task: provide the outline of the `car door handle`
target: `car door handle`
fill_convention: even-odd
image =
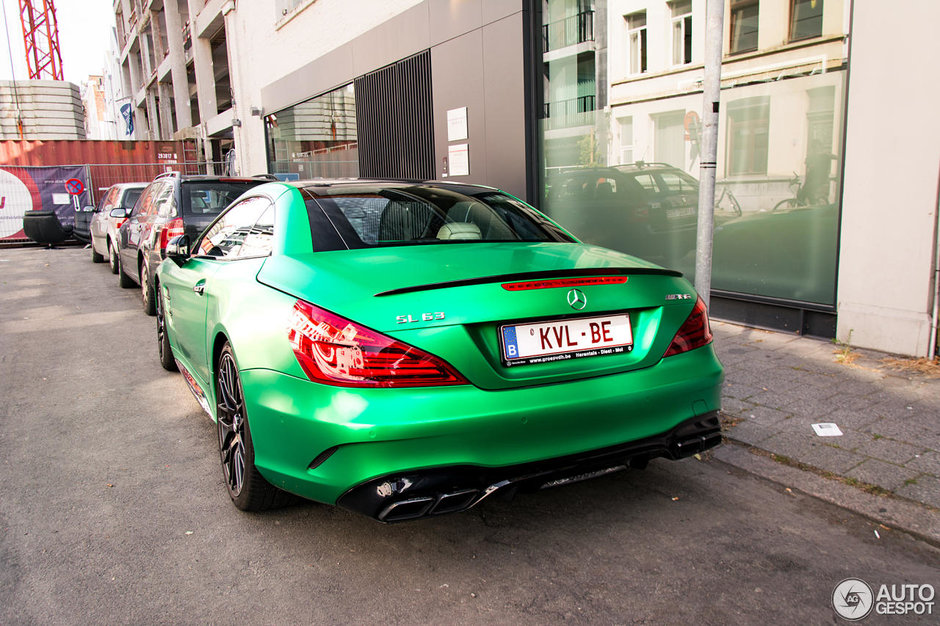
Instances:
[[[198,281],[193,287],[194,292],[199,295],[203,295],[205,291],[205,281],[203,280]]]

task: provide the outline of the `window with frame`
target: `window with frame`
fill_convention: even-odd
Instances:
[[[692,63],[692,17],[691,0],[677,0],[669,3],[672,19],[672,64],[676,66]]]
[[[628,164],[633,162],[633,141],[633,117],[619,118],[620,134],[620,164]]]
[[[239,202],[223,213],[205,233],[197,246],[200,255],[223,259],[245,258],[270,255],[273,239],[274,213],[271,201],[263,197],[250,197]]]
[[[627,29],[627,39],[629,48],[628,52],[629,58],[629,74],[639,74],[647,72],[647,29],[646,10],[623,16]]]
[[[731,0],[730,9],[730,54],[736,54],[758,50],[759,4],[759,0]]]
[[[790,31],[789,36],[791,42],[820,36],[822,32],[823,8],[823,0],[791,0],[790,23]]]
[[[770,99],[767,95],[742,99],[728,103],[727,146],[727,175],[767,174],[769,143],[769,117]]]

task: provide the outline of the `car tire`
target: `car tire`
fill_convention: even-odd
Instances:
[[[221,351],[216,369],[216,409],[218,438],[223,477],[228,494],[236,507],[244,511],[260,511],[285,505],[290,499],[289,494],[278,489],[266,481],[254,465],[254,451],[236,359],[230,346],[227,342]]]
[[[120,257],[119,252],[117,255],[117,263],[118,269],[119,283],[120,287],[125,288],[131,288],[135,286],[134,282],[125,272]]]
[[[165,370],[173,372],[178,371],[178,369],[168,337],[167,330],[165,312],[165,305],[162,292],[158,283],[156,289],[156,305],[157,333],[158,353],[161,365]]]
[[[92,240],[91,244],[91,259],[93,263],[103,263],[105,259],[103,255],[99,254],[94,247],[94,243]]]
[[[119,265],[117,252],[113,244],[109,238],[107,242],[108,247],[109,257],[109,264],[112,274],[118,274],[120,270]]]
[[[142,294],[142,307],[146,315],[153,316],[156,314],[154,290],[150,276],[149,269],[145,264],[141,263],[139,273],[139,282]]]

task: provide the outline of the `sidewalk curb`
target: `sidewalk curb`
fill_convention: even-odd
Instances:
[[[846,484],[786,465],[756,453],[760,448],[725,439],[725,443],[711,451],[713,459],[770,481],[851,511],[872,521],[909,534],[936,547],[940,547],[940,514],[924,505],[896,497],[873,495]]]

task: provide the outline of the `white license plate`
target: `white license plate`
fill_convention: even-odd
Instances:
[[[666,209],[666,215],[667,219],[673,219],[681,217],[690,216],[694,213],[694,207],[688,206],[690,207],[682,207],[670,209]]]
[[[506,365],[541,363],[586,357],[621,353],[632,350],[633,340],[630,318],[627,314],[560,320],[529,324],[500,326],[500,336],[503,360]]]

